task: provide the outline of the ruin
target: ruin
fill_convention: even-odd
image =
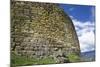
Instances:
[[[66,63],[70,61],[70,60],[64,58],[67,58],[67,55],[74,53],[79,56],[80,54],[80,48],[78,38],[72,21],[68,15],[64,13],[63,9],[62,9],[58,7],[60,5],[53,3],[40,3],[36,2],[20,1],[11,1],[11,53],[13,52],[18,55],[21,56],[26,56],[31,58],[34,57],[39,59],[42,58],[47,57],[51,57],[58,63]]]

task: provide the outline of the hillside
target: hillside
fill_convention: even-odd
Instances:
[[[81,55],[81,60],[85,62],[88,62],[95,61],[95,51],[93,50],[94,51],[82,52]]]

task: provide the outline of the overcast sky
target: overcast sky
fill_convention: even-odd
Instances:
[[[60,8],[64,9],[64,12],[68,14],[72,20],[74,25],[75,25],[75,27],[78,37],[80,44],[81,52],[92,51],[90,50],[95,50],[95,7],[93,6],[79,5],[70,5],[72,4],[68,5],[64,4],[60,4]]]

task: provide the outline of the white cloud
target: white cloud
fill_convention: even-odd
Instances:
[[[91,30],[91,32],[87,32],[83,34],[80,36],[79,37],[80,45],[82,52],[87,51],[93,50],[95,46],[94,43],[94,34]]]
[[[94,34],[95,36],[94,31],[95,26],[94,22],[86,21],[88,22],[82,22],[75,19],[71,17],[73,20],[72,20],[75,26],[76,31],[79,39],[81,51],[82,52],[93,50],[95,49],[95,43],[94,45],[95,38]]]

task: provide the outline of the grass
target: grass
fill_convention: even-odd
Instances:
[[[79,62],[80,61],[80,57],[77,55],[73,53],[72,53],[68,55],[68,60],[69,58],[70,62]]]
[[[35,65],[39,64],[37,65],[44,64],[52,64],[56,63],[53,58],[49,57],[40,59],[32,58],[28,58],[24,56],[19,56],[15,54],[12,54],[11,57],[11,67],[21,66],[28,65]]]
[[[35,58],[29,58],[25,56],[19,56],[13,53],[11,55],[11,67],[22,66],[32,65],[36,65],[49,64],[56,64],[55,60],[51,57],[47,57],[39,59]],[[66,56],[69,58],[67,58],[70,62],[74,63],[72,62],[79,62],[80,61],[80,57],[77,55],[73,53]]]

